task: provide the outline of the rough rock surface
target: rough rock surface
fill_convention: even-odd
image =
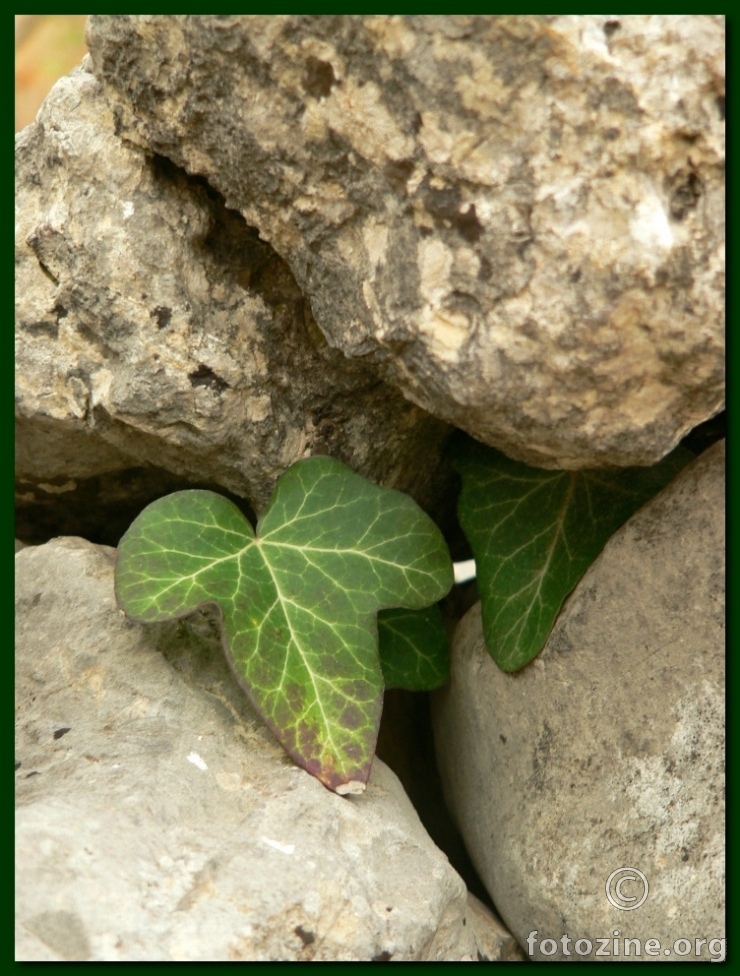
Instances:
[[[454,643],[451,682],[434,700],[435,737],[445,792],[475,865],[500,913],[523,947],[530,932],[542,939],[623,937],[661,940],[661,953],[677,939],[724,938],[724,441],[703,454],[617,533],[570,597],[541,656],[516,676],[500,672],[485,650],[478,606],[458,626]],[[639,909],[620,911],[607,901],[605,885],[612,872],[624,867],[639,869],[648,879],[649,896]],[[624,897],[639,898],[643,894],[634,881],[622,886]]]
[[[477,961],[481,962],[500,961],[504,962],[513,961],[526,961],[527,957],[512,935],[498,918],[477,898],[472,894],[468,892],[466,915],[466,925],[474,927],[477,947]]]
[[[224,487],[261,510],[272,492],[276,478],[294,461],[311,453],[330,453],[377,482],[413,493],[422,504],[428,502],[441,446],[448,429],[382,382],[371,365],[350,361],[328,346],[287,266],[213,190],[165,161],[121,140],[94,76],[80,68],[55,86],[36,120],[17,137],[16,295],[18,452],[17,463],[21,506],[68,505],[76,493],[87,492],[85,504],[139,504],[171,489],[177,479]]]
[[[293,764],[254,717],[229,672],[205,615],[198,625],[141,626],[127,621],[113,605],[113,550],[64,537],[44,546],[24,548],[17,556],[17,744],[16,958],[23,960],[147,960],[474,959],[481,955],[513,953],[511,937],[475,906],[468,912],[464,883],[427,836],[393,772],[376,759],[368,790],[360,797],[340,798]]]
[[[87,31],[95,72],[103,81],[121,133],[208,180],[287,261],[330,343],[349,355],[378,363],[406,396],[515,458],[541,466],[570,468],[652,463],[668,452],[685,432],[719,411],[723,402],[724,222],[724,19],[720,16],[366,17],[92,16]]]

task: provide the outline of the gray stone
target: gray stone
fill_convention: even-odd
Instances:
[[[724,394],[724,22],[721,16],[315,16],[104,16],[91,17],[87,34],[94,65],[123,135],[207,179],[288,262],[328,341],[349,356],[376,362],[411,400],[515,458],[544,467],[574,468],[654,463],[692,428],[721,410]]]
[[[113,593],[114,550],[63,537],[45,545],[24,549],[17,555],[16,930],[18,960],[268,960],[473,959],[496,939],[506,949],[506,935],[477,918],[468,926],[465,885],[426,834],[393,772],[376,759],[367,791],[361,797],[339,797],[291,762],[256,719],[229,672],[206,615],[190,627],[182,623],[145,627],[128,621],[115,607]]]
[[[525,961],[527,957],[512,935],[506,928],[498,917],[469,891],[467,901],[466,924],[472,928],[476,938],[477,952],[477,961],[485,962],[496,961],[506,962],[511,961]]]
[[[689,958],[695,958],[696,940],[725,938],[724,857],[724,441],[705,452],[619,530],[570,596],[541,655],[521,672],[510,676],[499,670],[485,650],[478,605],[461,621],[454,640],[451,683],[435,696],[433,715],[438,758],[447,798],[476,867],[501,916],[524,948],[529,933],[537,932],[536,957],[564,958],[562,942],[553,956],[539,950],[543,939],[584,939],[613,938],[659,939],[662,953],[678,939],[692,939]],[[650,893],[639,909],[619,910],[606,899],[606,880],[621,868],[639,869],[646,877]],[[637,881],[627,881],[620,890],[626,898],[642,897]],[[701,957],[721,954],[718,943],[701,946]]]
[[[140,506],[161,494],[194,483],[227,489],[262,510],[280,474],[296,459],[314,453],[329,453],[378,483],[410,492],[424,505],[441,494],[433,476],[448,429],[381,381],[375,368],[329,348],[287,266],[204,181],[190,178],[170,163],[119,138],[97,81],[88,70],[78,69],[55,86],[34,122],[16,139],[16,333],[17,473],[20,509],[69,508],[85,492],[83,507]]]

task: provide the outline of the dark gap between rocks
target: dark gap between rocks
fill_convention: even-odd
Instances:
[[[447,856],[452,866],[463,879],[468,889],[494,912],[495,908],[470,859],[461,836],[446,807],[441,780],[437,769],[431,720],[429,694],[393,689],[386,691],[376,753],[398,776],[423,825],[434,842]]]
[[[698,456],[718,441],[726,437],[726,412],[724,410],[693,429],[683,439],[680,444]]]
[[[122,470],[110,472],[85,479],[53,480],[42,485],[16,481],[15,537],[28,545],[40,545],[58,536],[78,536],[96,544],[116,547],[125,532],[144,507],[159,498],[178,490],[197,489],[212,490],[230,499],[254,525],[257,518],[246,500],[215,484],[188,480],[163,469],[150,466],[136,466]]]

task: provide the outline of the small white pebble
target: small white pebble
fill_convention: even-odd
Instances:
[[[460,584],[476,578],[476,567],[474,558],[453,564],[455,583]]]
[[[201,770],[204,771],[208,769],[206,762],[195,752],[191,752],[187,757],[187,760]]]

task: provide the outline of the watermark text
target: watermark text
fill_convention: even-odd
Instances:
[[[645,939],[621,937],[619,930],[614,930],[609,938],[586,939],[588,938],[574,939],[567,935],[563,935],[557,939],[551,938],[539,938],[538,930],[529,933],[526,942],[528,954],[532,957],[536,952],[542,956],[587,956],[631,959],[662,956],[688,957],[693,956],[698,957],[708,953],[712,962],[724,962],[726,951],[726,939],[682,938],[677,939],[668,946],[662,946],[660,940],[652,938]]]

